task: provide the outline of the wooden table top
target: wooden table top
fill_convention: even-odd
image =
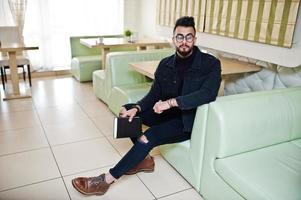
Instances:
[[[221,75],[230,75],[243,73],[260,71],[262,69],[261,67],[254,64],[249,63],[232,59],[226,58],[220,58],[222,71]],[[145,75],[149,77],[150,78],[154,79],[154,74],[160,61],[144,61],[142,62],[135,62],[129,63],[129,66],[140,73]]]
[[[21,45],[17,43],[2,43],[0,47],[0,52],[12,52],[16,51],[31,50],[36,50],[40,48],[37,46],[33,46]]]
[[[134,42],[129,42],[124,38],[103,38],[103,42],[102,40],[101,44],[99,38],[90,38],[88,39],[80,39],[80,43],[90,48],[97,47],[109,48],[111,47],[130,46],[170,46],[170,44],[168,41],[152,39],[140,39]]]

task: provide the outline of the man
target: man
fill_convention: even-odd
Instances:
[[[87,195],[102,195],[107,191],[111,184],[125,174],[134,174],[141,171],[153,172],[155,163],[152,157],[147,154],[156,146],[164,144],[180,142],[190,139],[193,124],[197,107],[215,100],[220,86],[221,78],[221,70],[219,60],[210,55],[203,53],[194,45],[196,41],[196,34],[194,18],[185,16],[177,19],[173,32],[173,40],[176,50],[175,54],[163,59],[160,63],[155,73],[155,77],[151,89],[145,97],[135,104],[128,104],[122,107],[120,113],[120,117],[129,117],[130,122],[136,114],[141,117],[144,124],[150,127],[140,138],[131,138],[134,144],[125,156],[112,168],[108,172],[97,177],[80,177],[72,180],[73,186],[80,192]]]

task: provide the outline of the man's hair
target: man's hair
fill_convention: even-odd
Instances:
[[[176,28],[178,27],[176,26],[192,27],[193,27],[194,31],[195,32],[196,32],[194,18],[190,16],[184,16],[182,17],[181,17],[178,19],[177,20],[174,27],[173,32],[174,33]]]

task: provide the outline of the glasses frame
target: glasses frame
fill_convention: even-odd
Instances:
[[[175,39],[177,43],[182,43],[184,40],[184,38],[186,42],[191,43],[192,43],[195,37],[195,35],[191,33],[189,33],[185,35],[181,34],[178,34],[174,36]],[[191,38],[188,37],[192,36],[191,37]],[[179,38],[180,37],[182,38]]]

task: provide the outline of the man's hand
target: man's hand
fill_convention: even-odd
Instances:
[[[172,99],[169,99],[165,101],[161,101],[161,100],[157,102],[156,103],[153,108],[154,112],[158,114],[160,114],[165,110],[167,110],[173,107],[178,107],[178,106],[177,102],[175,98],[170,98]]]
[[[159,100],[161,101],[156,102],[153,108],[154,112],[158,114],[160,114],[165,110],[167,110],[171,108],[171,107],[168,103],[167,101],[163,101]]]
[[[133,121],[132,120],[136,115],[138,111],[137,108],[133,108],[128,110],[127,111],[125,107],[121,107],[121,109],[119,113],[119,116],[125,118],[125,117],[129,117],[129,122]]]

